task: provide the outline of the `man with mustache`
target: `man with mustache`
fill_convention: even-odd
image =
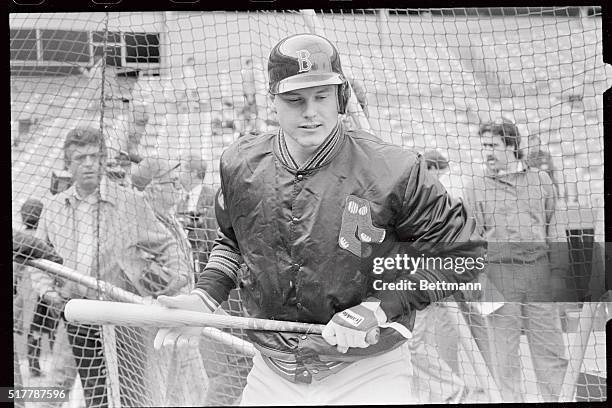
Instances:
[[[527,168],[522,161],[522,152],[520,148],[520,134],[516,125],[508,120],[481,124],[479,131],[486,167],[486,175],[481,178],[474,177],[472,183],[466,187],[465,199],[475,213],[478,228],[488,241],[488,261],[487,276],[504,298],[490,300],[507,302],[488,317],[492,336],[489,341],[479,341],[479,345],[500,390],[504,402],[522,402],[519,344],[521,329],[525,330],[529,343],[540,392],[544,401],[557,401],[567,365],[557,304],[552,303],[551,278],[553,273],[548,255],[554,237],[556,192],[548,173],[539,169]],[[477,325],[472,325],[476,339],[483,340],[487,334]]]

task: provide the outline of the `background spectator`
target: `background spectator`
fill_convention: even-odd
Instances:
[[[196,263],[196,271],[201,270],[206,265],[213,242],[216,237],[216,230],[217,226],[214,208],[215,191],[205,184],[207,164],[203,157],[197,154],[191,154],[181,161],[181,168],[180,177],[181,183],[186,193],[182,201],[178,203],[177,214],[188,234],[189,240],[193,249]]]
[[[481,124],[479,134],[488,171],[484,177],[473,179],[466,189],[466,201],[474,213],[478,227],[488,242],[488,266],[486,272],[494,289],[500,292],[504,299],[489,299],[507,302],[488,317],[490,328],[487,335],[479,326],[472,326],[494,378],[501,391],[503,402],[521,402],[524,398],[521,388],[521,373],[519,347],[521,332],[525,331],[528,340],[540,392],[544,401],[557,401],[567,366],[559,312],[551,294],[551,264],[548,259],[549,243],[554,234],[556,195],[552,182],[545,171],[523,168],[519,131],[513,123],[506,121]],[[485,288],[484,297],[489,294]]]

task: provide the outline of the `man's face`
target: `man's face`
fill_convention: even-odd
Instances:
[[[506,146],[500,136],[494,135],[490,132],[485,132],[481,137],[481,142],[483,149],[482,151],[484,159],[488,169],[493,172],[496,173],[501,170],[507,170],[509,163],[515,160],[512,146]]]
[[[178,176],[182,185],[183,189],[188,192],[203,181],[200,177],[198,168],[192,167],[188,162],[181,166],[181,170]]]
[[[337,95],[337,85],[324,85],[296,90],[276,95],[274,102],[277,112],[278,121],[286,136],[306,151],[314,151],[325,139],[336,125],[338,120]]]
[[[71,173],[75,184],[79,189],[86,191],[94,191],[99,185],[105,158],[102,155],[100,146],[93,144],[89,145],[79,146],[73,145],[68,147],[68,156],[70,160],[68,167],[69,172]]]

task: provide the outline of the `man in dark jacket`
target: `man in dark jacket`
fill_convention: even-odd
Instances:
[[[27,352],[30,375],[34,377],[38,377],[42,375],[40,363],[40,358],[43,334],[48,334],[50,347],[52,350],[55,337],[56,328],[59,321],[59,314],[49,307],[48,303],[40,296],[38,296],[34,308],[34,312],[27,336]],[[30,267],[24,264],[15,263],[13,271],[14,275],[14,311],[19,314],[18,319],[15,319],[15,323],[21,323],[21,315],[24,304],[24,300],[28,301],[27,297],[31,294],[31,285],[29,282]],[[24,228],[23,233],[34,236],[37,228],[43,207],[43,203],[39,199],[29,198],[23,205],[20,212]],[[29,288],[26,291],[23,282],[24,278],[27,279]]]
[[[167,307],[213,312],[237,284],[241,288],[245,310],[249,317],[325,324],[322,335],[261,331],[247,333],[258,350],[240,403],[247,405],[270,405],[408,403],[417,401],[411,389],[412,369],[406,344],[416,311],[455,292],[450,286],[472,282],[479,269],[473,266],[456,270],[432,267],[405,268],[394,263],[403,254],[444,256],[451,260],[484,257],[485,244],[475,232],[475,226],[462,203],[452,200],[438,181],[428,173],[423,159],[362,131],[346,131],[339,120],[339,113],[343,113],[350,93],[337,50],[327,39],[307,33],[284,38],[272,49],[268,64],[271,92],[281,130],[269,134],[244,136],[227,149],[221,159],[221,190],[215,202],[219,233],[205,269],[201,272],[195,290],[189,295],[158,298]],[[199,330],[190,328],[158,331],[156,346],[190,343]],[[378,329],[381,335],[376,343],[369,334]]]

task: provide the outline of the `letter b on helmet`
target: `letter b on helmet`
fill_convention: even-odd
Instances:
[[[299,34],[284,38],[271,51],[268,62],[269,90],[271,94],[278,94],[300,89],[324,85],[338,85],[338,99],[339,113],[344,113],[350,93],[350,88],[342,71],[339,55],[335,47],[325,38],[312,34]]]
[[[310,60],[309,61],[310,53],[306,50],[298,50],[296,53],[297,55],[299,67],[299,73],[306,72],[310,71],[312,67],[312,64]]]

